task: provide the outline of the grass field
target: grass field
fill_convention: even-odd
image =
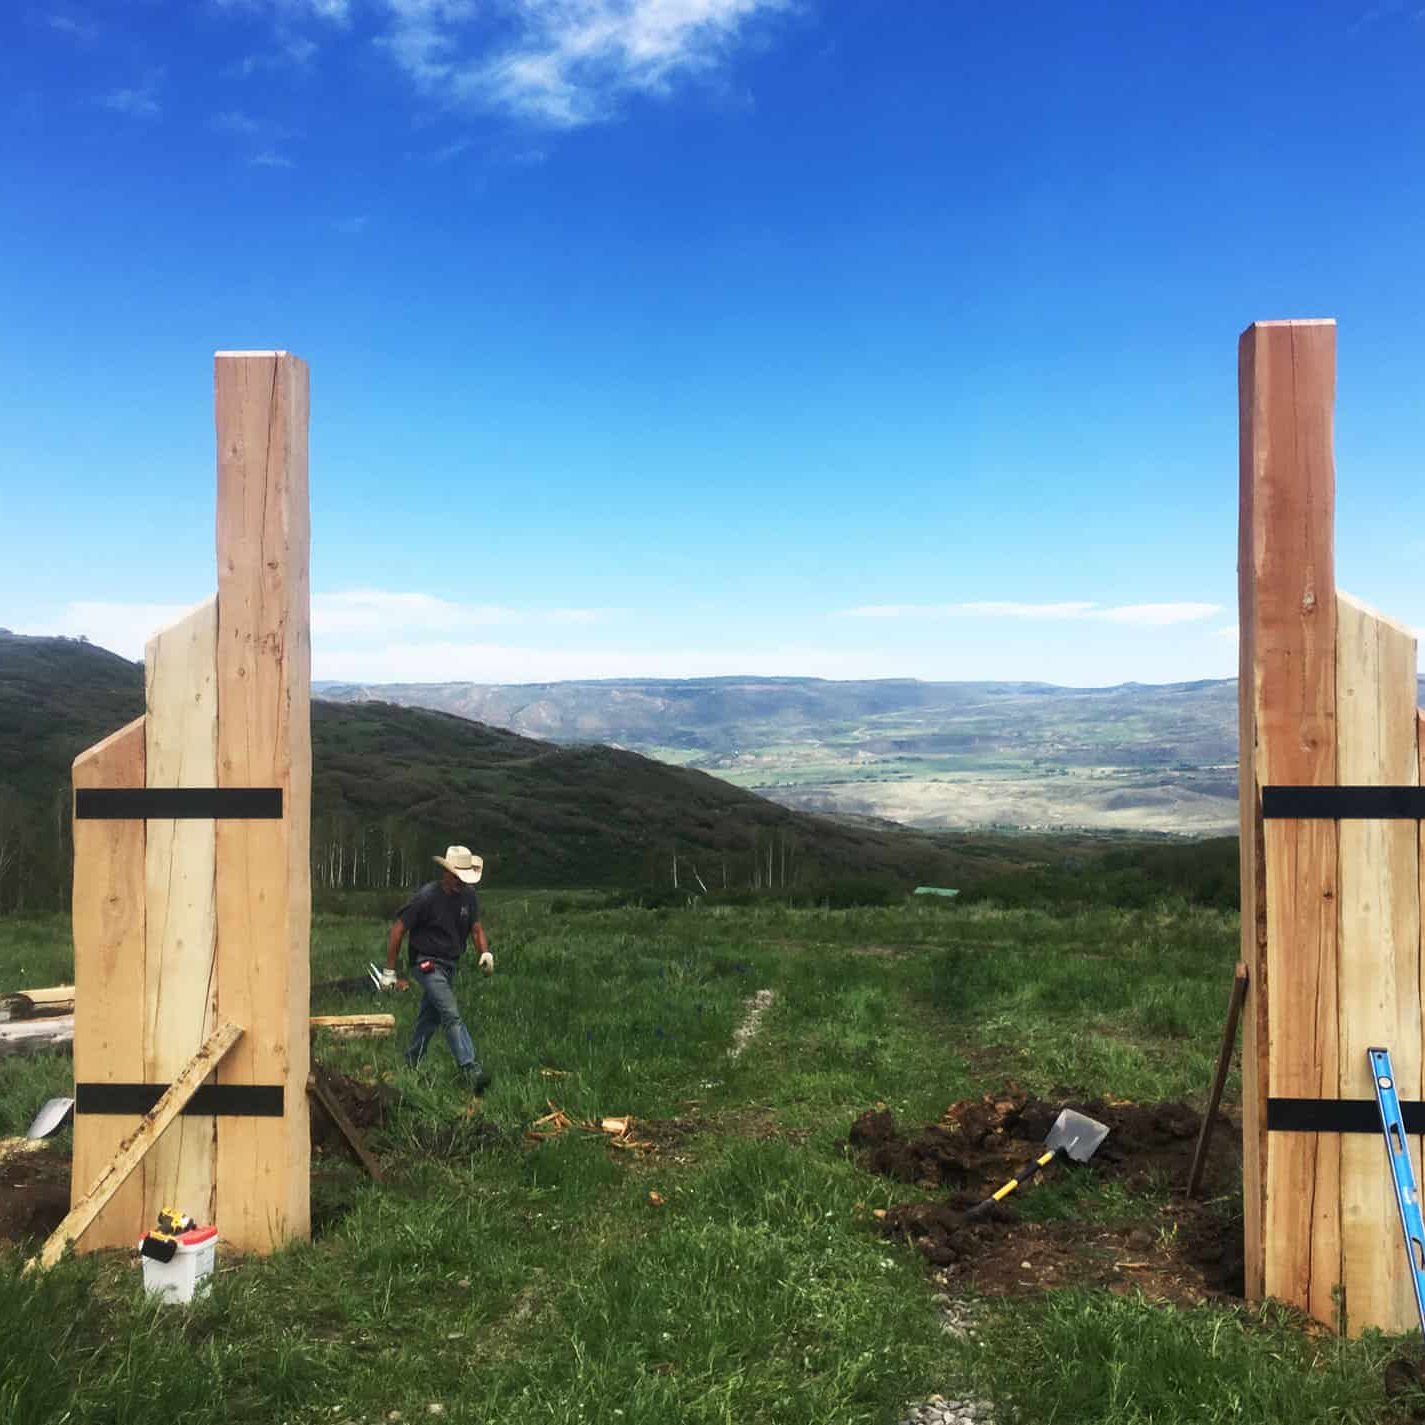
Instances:
[[[992,1401],[998,1421],[1206,1425],[1210,1422],[1374,1422],[1388,1419],[1380,1366],[1397,1342],[1324,1339],[1276,1313],[1220,1303],[1180,1309],[1134,1293],[1076,1288],[971,1302],[978,1338],[946,1334],[922,1257],[878,1234],[874,1211],[928,1193],[866,1173],[843,1147],[853,1118],[880,1103],[910,1127],[934,1121],[952,1100],[1017,1084],[1040,1095],[1200,1100],[1209,1078],[1236,946],[1235,916],[1179,906],[1063,915],[948,905],[838,911],[760,907],[648,911],[593,909],[593,897],[490,894],[485,915],[500,971],[462,986],[465,1012],[497,1084],[473,1116],[441,1042],[419,1074],[399,1068],[399,1040],[318,1045],[323,1063],[358,1080],[389,1080],[393,1109],[372,1140],[390,1175],[379,1187],[335,1157],[317,1159],[315,1240],[263,1261],[225,1257],[209,1300],[189,1310],[147,1305],[134,1263],[119,1253],[70,1259],[39,1281],[20,1277],[21,1243],[0,1253],[0,1420],[24,1425],[427,1420],[472,1422],[646,1425],[679,1422],[889,1423],[933,1392]],[[0,920],[0,984],[53,983],[69,973],[67,923],[54,917]],[[69,1088],[69,1059],[0,1060],[0,1135],[21,1133],[41,1100]],[[1069,1186],[1047,1182],[1021,1200],[1025,1221],[1070,1214],[1107,1223],[1144,1205],[1083,1173]],[[379,919],[324,915],[314,925],[313,980],[357,973],[383,942]],[[576,1121],[632,1113],[659,1146],[629,1153],[578,1130],[535,1144],[524,1135],[553,1102]],[[757,989],[776,996],[740,1058],[727,1051]],[[323,1000],[323,1012],[371,1007],[355,998]],[[394,1002],[403,1034],[416,1008],[407,995]]]

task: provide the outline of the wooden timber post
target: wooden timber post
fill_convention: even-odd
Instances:
[[[1336,589],[1334,573],[1334,322],[1259,322],[1242,335],[1239,352],[1241,450],[1240,597],[1240,785],[1243,959],[1250,968],[1243,1050],[1244,1204],[1247,1296],[1278,1298],[1353,1336],[1371,1327],[1400,1333],[1418,1323],[1365,1051],[1373,1045],[1390,1049],[1409,1126],[1425,1130],[1422,1096],[1421,771],[1425,753],[1416,706],[1416,644],[1412,633]],[[1414,1137],[1417,1174],[1421,1139]]]
[[[309,510],[307,476],[308,377],[305,363],[284,352],[224,352],[215,357],[218,594],[146,645],[146,715],[75,760],[75,1122],[73,1196],[82,1194],[222,1018],[243,1027],[245,1034],[132,1176],[84,1231],[77,1250],[132,1245],[166,1205],[215,1223],[236,1251],[266,1252],[309,1233],[308,1024],[310,773]]]

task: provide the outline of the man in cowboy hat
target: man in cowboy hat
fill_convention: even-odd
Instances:
[[[478,899],[473,887],[481,878],[484,862],[463,846],[450,846],[444,855],[432,858],[442,869],[441,879],[424,884],[400,910],[388,933],[386,968],[380,977],[383,990],[399,985],[395,969],[402,940],[408,936],[410,972],[424,992],[405,1059],[413,1067],[420,1062],[435,1031],[442,1028],[453,1055],[474,1094],[481,1095],[493,1080],[477,1059],[473,1040],[461,1017],[452,986],[466,942],[472,938],[479,953],[479,967],[485,974],[493,973],[494,963],[479,916]]]

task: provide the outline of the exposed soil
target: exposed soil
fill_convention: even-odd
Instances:
[[[67,1155],[48,1150],[18,1152],[0,1158],[0,1241],[15,1243],[38,1242],[49,1236],[67,1214],[70,1204],[70,1163]]]
[[[913,1242],[946,1286],[992,1294],[1010,1294],[1072,1284],[1142,1292],[1159,1300],[1193,1303],[1243,1293],[1241,1222],[1213,1198],[1232,1200],[1240,1180],[1240,1139],[1232,1123],[1222,1118],[1212,1136],[1202,1199],[1191,1201],[1182,1196],[1202,1119],[1182,1103],[1142,1105],[1099,1100],[1051,1105],[1013,1091],[953,1104],[941,1121],[905,1138],[888,1110],[870,1110],[855,1121],[848,1142],[866,1169],[926,1189],[951,1188],[945,1199],[894,1206],[881,1221],[885,1234]],[[1025,1222],[1009,1204],[995,1207],[983,1217],[967,1221],[964,1213],[1032,1162],[1060,1109],[1072,1107],[1110,1126],[1110,1134],[1088,1166],[1057,1160],[1048,1173],[1092,1172],[1098,1180],[1116,1180],[1132,1190],[1168,1190],[1173,1196],[1139,1220],[1112,1226],[1074,1221]]]
[[[363,1136],[384,1124],[394,1098],[393,1089],[382,1083],[371,1083],[328,1071],[323,1076],[324,1086],[335,1098],[354,1126]],[[348,1153],[338,1129],[318,1100],[313,1099],[310,1105],[310,1136],[312,1148],[317,1155],[344,1155]]]

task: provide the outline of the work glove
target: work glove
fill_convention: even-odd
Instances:
[[[493,954],[487,950],[479,956],[478,966],[482,973],[489,975],[493,973],[494,969],[494,959]]]

